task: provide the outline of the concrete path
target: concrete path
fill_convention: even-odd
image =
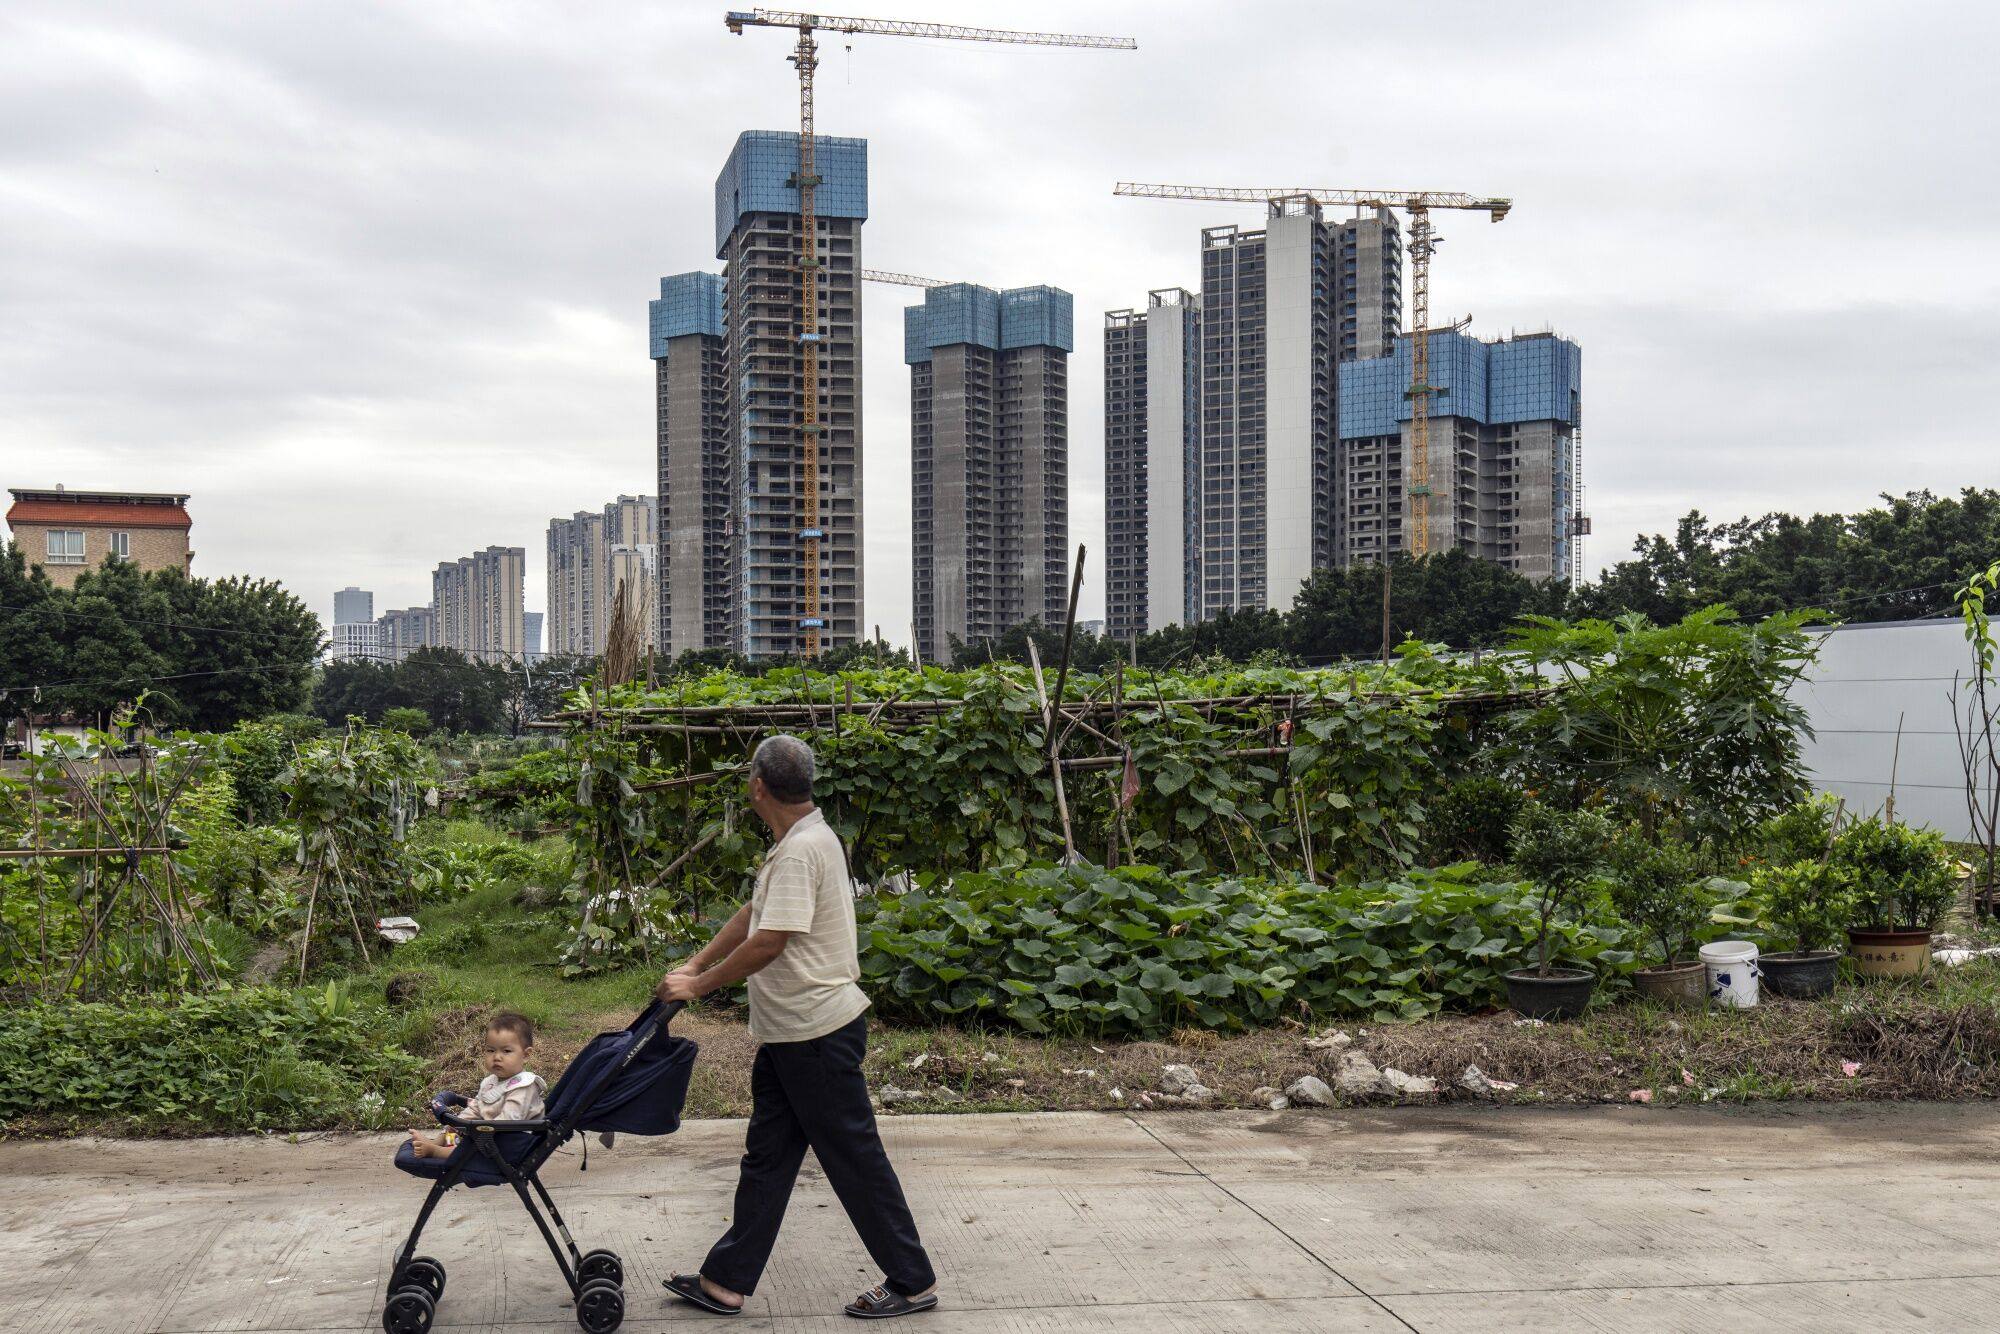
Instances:
[[[1610,1109],[907,1117],[885,1121],[887,1138],[944,1281],[946,1309],[906,1325],[933,1334],[1290,1330],[1974,1330],[2000,1323],[2000,1110],[1983,1105],[1822,1109],[1753,1113]],[[390,1139],[321,1137],[299,1145],[257,1140],[0,1144],[0,1328],[12,1331],[376,1331],[390,1255],[412,1219],[423,1187],[389,1168]],[[661,1277],[696,1264],[728,1213],[742,1123],[695,1122],[678,1135],[592,1153],[587,1175],[566,1155],[545,1176],[583,1246],[611,1246],[627,1264],[628,1329],[639,1334],[715,1323],[662,1297]],[[575,1330],[565,1291],[546,1250],[505,1188],[453,1193],[425,1240],[451,1273],[437,1328],[482,1331]],[[804,1334],[857,1328],[837,1308],[877,1277],[810,1160],[770,1274],[736,1329]]]

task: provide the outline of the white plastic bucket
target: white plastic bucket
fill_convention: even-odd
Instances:
[[[1752,1008],[1758,1004],[1759,983],[1758,952],[1756,945],[1743,941],[1719,941],[1700,947],[1700,958],[1706,969],[1710,1001],[1735,1008]]]

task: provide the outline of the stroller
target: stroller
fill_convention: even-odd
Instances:
[[[400,1170],[435,1181],[394,1266],[381,1322],[388,1334],[427,1334],[446,1284],[442,1262],[414,1254],[420,1235],[441,1197],[457,1183],[473,1187],[510,1183],[550,1248],[574,1296],[577,1320],[589,1334],[607,1334],[619,1326],[624,1316],[623,1269],[618,1255],[603,1249],[580,1253],[537,1171],[575,1132],[609,1131],[658,1136],[677,1131],[697,1049],[696,1043],[667,1034],[667,1025],[684,1005],[654,1001],[625,1030],[597,1035],[582,1049],[553,1086],[543,1116],[533,1120],[485,1121],[455,1114],[470,1101],[456,1092],[440,1093],[431,1104],[437,1121],[460,1132],[458,1147],[446,1158],[419,1158],[407,1141],[399,1147],[394,1163]]]

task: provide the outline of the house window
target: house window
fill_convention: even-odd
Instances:
[[[122,559],[130,560],[130,545],[129,532],[113,532],[110,536],[110,553]]]
[[[79,530],[52,530],[47,533],[47,559],[49,564],[82,564],[84,560],[84,533]]]

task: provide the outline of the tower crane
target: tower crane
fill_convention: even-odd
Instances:
[[[1433,191],[1381,191],[1296,187],[1271,189],[1148,184],[1121,182],[1114,187],[1115,196],[1211,202],[1259,203],[1305,195],[1317,204],[1402,209],[1410,218],[1408,250],[1411,279],[1411,474],[1407,488],[1410,526],[1408,548],[1415,557],[1429,552],[1430,485],[1428,448],[1430,395],[1435,391],[1429,383],[1429,265],[1439,240],[1429,219],[1432,209],[1486,212],[1494,223],[1504,220],[1512,209],[1512,199]]]
[[[726,12],[725,25],[732,34],[742,35],[748,27],[794,28],[799,36],[789,60],[797,70],[800,99],[799,163],[794,183],[800,197],[801,237],[800,241],[802,392],[803,516],[800,532],[806,606],[800,621],[806,658],[816,657],[825,623],[821,601],[819,452],[820,448],[819,391],[818,271],[815,190],[820,181],[815,169],[813,78],[817,63],[816,29],[841,33],[1096,49],[1137,49],[1131,38],[1003,30],[917,22],[757,9]]]

